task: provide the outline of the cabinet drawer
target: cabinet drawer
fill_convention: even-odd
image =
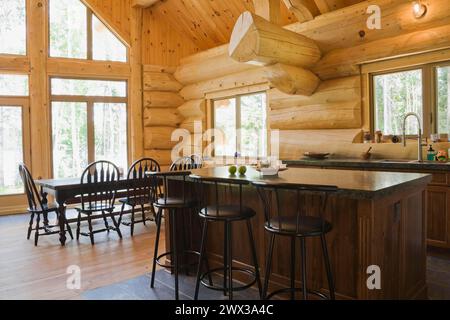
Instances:
[[[432,173],[432,180],[430,184],[433,185],[448,185],[448,174],[446,173]]]

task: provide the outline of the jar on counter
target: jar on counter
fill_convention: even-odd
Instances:
[[[364,138],[363,136],[364,143],[371,143],[372,141],[372,137],[370,132],[369,131],[365,131],[367,132],[364,132]]]

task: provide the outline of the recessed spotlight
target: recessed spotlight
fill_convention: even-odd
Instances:
[[[413,8],[413,13],[415,17],[416,18],[418,19],[422,17],[426,14],[427,10],[427,7],[419,0],[418,1],[414,1],[412,4]]]

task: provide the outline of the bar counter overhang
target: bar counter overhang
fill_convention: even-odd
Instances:
[[[317,185],[338,187],[338,193],[329,197],[326,212],[321,216],[333,224],[333,230],[326,236],[336,288],[336,298],[342,299],[427,299],[426,274],[426,200],[425,189],[432,176],[425,174],[294,168],[279,173],[278,177],[263,177],[254,168],[249,168],[245,176],[230,176],[226,167],[216,167],[193,170],[192,175],[203,177],[213,177],[226,179],[244,179],[250,181],[270,180],[270,182],[297,185]],[[262,204],[255,188],[249,185],[244,188],[244,203],[258,213],[252,220],[252,224],[260,268],[264,271],[265,262],[268,246],[268,235],[264,228],[265,219]],[[326,293],[328,288],[319,239],[307,239],[307,260],[308,288]],[[276,240],[269,291],[289,286],[290,239],[282,237]],[[247,267],[252,265],[245,224],[237,223],[232,232],[234,265],[238,267]],[[212,223],[209,227],[207,248],[209,261],[212,268],[222,266],[224,229],[221,225]],[[369,266],[379,266],[381,273],[381,289],[369,289],[367,282],[372,272],[368,273]],[[179,227],[191,228],[191,245],[197,247],[200,240],[201,230],[195,227],[199,223],[191,223]],[[296,279],[301,279],[300,253],[297,253],[297,262]],[[236,273],[235,279],[244,281],[248,280],[247,276]],[[171,221],[167,221],[165,230],[169,233]],[[166,246],[170,247],[170,236],[166,236]],[[192,219],[198,219],[198,213],[192,212]],[[288,201],[285,206],[294,205]],[[231,199],[237,203],[238,199]]]

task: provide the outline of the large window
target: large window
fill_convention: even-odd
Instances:
[[[398,135],[402,134],[403,119],[402,115],[413,112],[423,116],[422,77],[422,70],[418,69],[380,75],[374,76],[373,80],[374,82],[375,114],[375,124],[376,130],[380,130],[384,133]],[[414,121],[408,121],[406,129],[407,134],[417,134],[418,130],[418,124]]]
[[[450,92],[450,66],[446,66],[442,67],[438,67],[436,70],[437,84],[437,102],[438,110],[437,108],[438,128],[438,133],[450,133],[450,100],[449,96]]]
[[[99,160],[110,160],[125,171],[128,163],[127,130],[127,100],[126,96],[127,86],[125,81],[86,80],[54,78],[51,79],[53,166],[53,173],[55,178],[66,178],[79,177],[88,163]]]
[[[255,93],[257,94],[246,95],[217,100],[213,101],[213,108],[214,128],[218,130],[221,134],[215,136],[215,156],[234,156],[237,152],[240,156],[259,157],[263,157],[267,155],[267,124],[266,93]]]
[[[402,135],[403,118],[407,113],[412,112],[417,113],[422,120],[422,127],[426,136],[436,133],[450,134],[450,102],[448,97],[450,92],[450,64],[429,64],[416,67],[412,69],[395,71],[379,74],[373,74],[371,78],[373,98],[372,97],[373,115],[373,130],[380,130],[387,135]],[[409,120],[406,125],[406,133],[409,135],[417,135],[418,129],[417,121]]]
[[[24,131],[28,128],[27,124],[28,100],[28,76],[24,75],[8,75],[0,74],[0,196],[13,195],[24,193],[21,179],[19,175],[18,166],[20,162],[26,162],[26,155],[25,140],[26,135]]]
[[[80,0],[49,0],[49,7],[50,50],[50,57],[76,58],[80,59],[99,60],[127,62],[127,48]]]
[[[2,0],[0,7],[0,54],[26,55],[26,0]]]

